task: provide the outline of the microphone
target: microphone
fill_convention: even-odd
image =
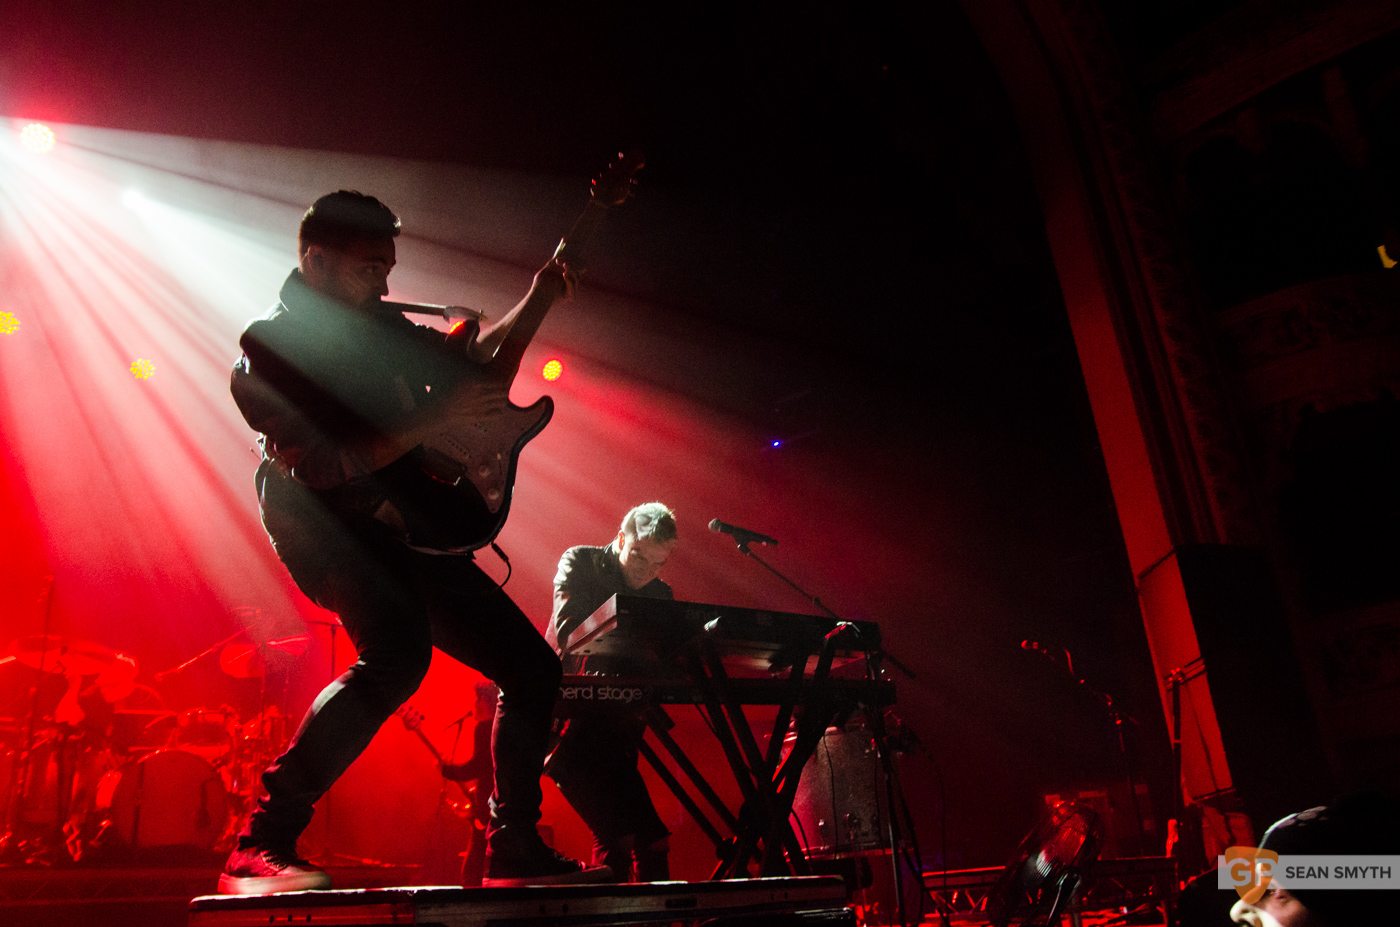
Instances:
[[[726,523],[716,518],[710,521],[708,527],[713,531],[730,535],[741,545],[752,542],[773,546],[778,546],[778,541],[772,537],[737,526]]]
[[[381,309],[403,313],[439,316],[450,322],[471,320],[485,321],[486,313],[467,307],[411,302],[390,301],[381,299],[377,305]]]
[[[1023,640],[1020,645],[1022,649],[1040,654],[1058,665],[1073,673],[1072,657],[1067,649],[1049,647],[1040,642],[1032,640]]]

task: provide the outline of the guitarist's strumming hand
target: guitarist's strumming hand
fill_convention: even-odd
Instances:
[[[510,383],[484,379],[462,381],[453,386],[443,397],[437,408],[439,422],[468,422],[485,419],[503,413],[507,406]]]

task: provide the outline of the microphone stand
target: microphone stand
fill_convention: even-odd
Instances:
[[[1134,821],[1135,849],[1139,856],[1145,852],[1142,814],[1137,791],[1137,775],[1132,753],[1127,740],[1125,728],[1132,721],[1131,717],[1121,711],[1110,694],[1093,688],[1082,679],[1078,682],[1098,698],[1104,705],[1115,732],[1116,745],[1123,760]]]
[[[440,317],[449,322],[473,320],[480,322],[486,320],[486,313],[467,307],[424,303],[381,300],[378,305],[382,309],[408,314],[430,315]]]
[[[1056,656],[1046,653],[1049,658],[1063,669],[1076,685],[1091,694],[1104,708],[1113,727],[1116,745],[1123,760],[1132,811],[1134,817],[1135,849],[1140,856],[1144,851],[1145,837],[1140,806],[1137,793],[1137,777],[1131,751],[1124,731],[1128,723],[1135,723],[1130,716],[1121,711],[1112,695],[1093,686],[1075,671],[1069,651],[1064,649],[1065,661],[1061,662]]]
[[[1164,678],[1170,692],[1171,710],[1171,748],[1172,794],[1167,832],[1166,854],[1177,861],[1179,871],[1183,873],[1199,874],[1207,868],[1205,851],[1200,829],[1200,812],[1193,801],[1188,802],[1183,772],[1182,692],[1186,684],[1204,675],[1205,667],[1201,657],[1197,657],[1183,665],[1175,668]]]
[[[167,678],[183,671],[199,661],[211,655],[236,639],[245,634],[245,630],[240,630],[211,645],[201,652],[173,667],[154,673],[153,678],[157,681],[162,681]]]
[[[329,629],[329,677],[333,682],[336,678],[338,632],[344,628],[340,622],[308,619],[305,624],[323,626]],[[320,812],[324,824],[325,842],[333,846],[335,834],[333,828],[335,821],[332,799],[334,792],[330,791],[323,797]],[[389,865],[382,860],[348,855],[326,848],[322,855],[325,860],[346,861],[358,865],[378,867]]]
[[[322,807],[318,810],[324,823],[323,830],[325,846],[322,853],[327,857],[348,858],[329,849],[334,843],[333,823],[335,823],[333,799],[332,793],[328,791],[322,801]],[[304,622],[308,625],[327,627],[328,631],[329,679],[332,683],[336,678],[338,632],[343,628],[340,622],[314,619],[308,619]]]
[[[888,736],[883,721],[883,714],[877,698],[869,711],[872,737],[885,777],[888,810],[887,815],[890,842],[893,885],[900,925],[908,925],[904,894],[904,881],[901,869],[900,849],[903,842],[897,821],[896,788],[898,778],[892,754],[888,747]],[[738,550],[809,601],[827,616],[838,622],[837,634],[848,621],[824,604],[819,597],[806,591],[751,550],[749,537],[734,537]],[[878,681],[881,657],[887,659],[910,679],[918,678],[910,669],[887,652],[882,650],[878,652],[867,651],[867,672],[873,687]]]
[[[847,620],[824,604],[819,597],[809,593],[753,552],[749,546],[749,539],[736,539],[737,549],[805,598],[828,617],[840,622]],[[916,673],[888,651],[882,650],[880,655],[908,678],[912,680],[918,678]]]

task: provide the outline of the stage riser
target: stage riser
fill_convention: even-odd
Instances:
[[[854,912],[847,906],[846,887],[838,877],[784,877],[690,883],[535,887],[515,889],[466,889],[451,887],[412,887],[345,891],[299,892],[259,896],[205,896],[190,902],[188,927],[268,927],[273,924],[306,927],[392,927],[411,924],[445,927],[591,927],[640,924],[690,924],[708,927],[856,927]]]

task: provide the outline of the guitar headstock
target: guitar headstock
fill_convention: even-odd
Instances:
[[[618,152],[615,158],[590,184],[590,195],[595,202],[608,207],[621,205],[629,199],[637,183],[636,176],[646,164],[641,152],[633,150],[628,152]]]
[[[425,715],[422,712],[408,704],[404,704],[397,709],[395,713],[398,715],[407,731],[414,731],[418,730],[425,719]]]

